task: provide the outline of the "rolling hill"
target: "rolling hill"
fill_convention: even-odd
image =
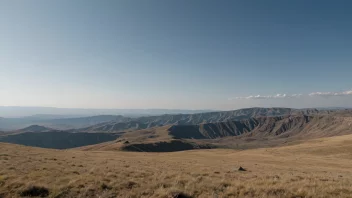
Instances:
[[[36,148],[10,144],[0,143],[0,197],[63,197],[67,198],[80,197],[141,197],[150,198],[176,197],[197,198],[230,197],[333,197],[347,198],[351,196],[352,190],[352,174],[351,170],[352,156],[352,135],[341,136],[309,140],[299,144],[272,148],[252,149],[243,151],[226,149],[198,150],[166,153],[148,153],[109,151],[101,151],[97,152],[73,150],[59,150]]]
[[[33,125],[39,125],[59,130],[74,129],[86,127],[104,122],[112,121],[116,122],[127,121],[131,118],[121,116],[109,115],[101,115],[88,117],[68,118],[60,118],[52,119],[53,116],[48,116],[42,115],[40,116],[33,116],[18,118],[0,118],[0,128],[7,131],[16,130],[27,127]]]
[[[55,130],[47,127],[36,125],[31,125],[31,126],[15,131],[19,133],[30,132],[47,132]]]
[[[264,116],[260,111],[249,114],[239,115],[243,118],[216,113],[205,122],[198,115],[186,122],[187,115],[181,118],[168,115],[141,119],[161,121],[166,125],[133,130],[135,125],[127,126],[128,130],[119,132],[119,125],[114,129],[108,128],[99,132],[85,132],[86,128],[81,129],[61,131],[35,125],[20,130],[13,134],[7,133],[0,135],[0,141],[9,143],[0,143],[0,197],[120,197],[124,196],[135,197],[184,197],[188,198],[205,197],[275,197],[349,197],[352,192],[351,183],[352,175],[350,169],[352,157],[351,149],[352,135],[352,110],[334,111],[295,110],[287,115],[276,115],[264,110]],[[44,149],[36,147],[55,148],[65,150]],[[107,123],[101,123],[95,126],[103,127]],[[123,126],[131,121],[118,123]],[[173,123],[176,119],[186,121]],[[22,146],[14,144],[30,145],[34,147]],[[219,119],[226,121],[215,122]]]

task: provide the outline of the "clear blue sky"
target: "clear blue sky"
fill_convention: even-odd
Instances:
[[[0,105],[19,106],[41,106],[91,108],[167,108],[200,109],[232,109],[255,106],[276,106],[299,107],[328,106],[352,106],[352,64],[352,1],[297,0],[293,1],[271,0],[243,1],[173,0],[103,0],[52,0],[1,0],[0,5]]]

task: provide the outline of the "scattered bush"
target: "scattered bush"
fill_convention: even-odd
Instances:
[[[105,190],[109,190],[113,188],[112,187],[107,185],[108,184],[102,183],[101,185],[101,189]]]
[[[33,186],[29,186],[29,187],[25,189],[21,192],[20,191],[20,196],[25,197],[47,197],[49,194],[49,190],[47,188],[43,187]]]

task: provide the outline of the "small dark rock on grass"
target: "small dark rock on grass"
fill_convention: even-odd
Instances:
[[[172,192],[169,197],[170,198],[191,198],[193,197],[185,193],[181,192]]]
[[[247,171],[247,170],[240,166],[238,170],[239,171]]]

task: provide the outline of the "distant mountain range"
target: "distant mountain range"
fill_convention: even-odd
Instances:
[[[184,150],[206,148],[224,147],[229,148],[255,148],[281,145],[310,139],[343,135],[352,134],[352,111],[343,112],[342,111],[325,114],[303,115],[267,116],[221,122],[197,124],[198,125],[170,125],[150,128],[123,133],[117,140],[84,147],[83,150],[116,150],[152,152],[164,152]]]
[[[80,129],[86,132],[114,132],[126,130],[136,130],[167,125],[194,125],[206,123],[213,123],[247,119],[254,117],[267,116],[271,117],[274,116],[297,115],[312,115],[320,113],[320,114],[333,112],[333,110],[322,110],[320,111],[316,109],[302,109],[280,108],[247,108],[238,110],[213,112],[190,114],[171,114],[156,116],[151,116],[135,118],[123,122],[117,121],[104,122],[102,123],[85,128]]]
[[[302,109],[281,108],[249,108],[237,110],[229,111],[208,112],[198,113],[166,114],[154,116],[128,117],[117,115],[101,115],[85,117],[63,118],[52,115],[48,116],[42,115],[38,115],[19,118],[0,118],[0,130],[6,131],[19,129],[27,127],[31,125],[39,125],[59,130],[76,129],[87,132],[116,132],[116,131],[141,129],[172,124],[186,124],[191,125],[204,123],[221,122],[229,120],[237,120],[260,116],[275,116],[304,114],[307,115],[315,114],[319,112],[328,112],[333,110]]]
[[[134,117],[154,115],[171,114],[187,114],[207,112],[214,111],[212,110],[198,110],[176,109],[91,109],[69,108],[65,108],[43,107],[29,107],[7,106],[0,106],[0,117],[13,118],[27,117],[29,116],[33,118],[48,119],[66,118],[79,117],[86,117],[100,115],[120,115],[128,117]]]
[[[166,144],[161,142],[172,142],[173,147],[181,146],[183,148],[212,148],[216,144],[212,144],[216,140],[218,144],[224,146],[233,144],[233,141],[225,142],[226,138],[235,137],[248,138],[252,141],[273,139],[277,142],[281,142],[292,139],[324,137],[338,135],[348,134],[352,133],[352,110],[328,110],[306,109],[276,108],[248,108],[239,110],[189,114],[168,114],[156,116],[146,116],[134,118],[107,115],[77,118],[67,118],[47,120],[39,120],[40,124],[28,126],[22,129],[6,132],[0,134],[0,141],[14,143],[51,148],[71,148],[77,146],[85,146],[91,144],[95,144],[113,140],[119,137],[118,143],[120,149],[127,148],[127,150],[136,149],[136,146],[155,151],[159,150],[153,146],[158,144],[162,149],[171,150]],[[251,143],[251,146],[257,146],[270,141],[261,141],[256,143]],[[5,123],[10,120],[2,118],[0,123]],[[123,140],[127,141],[128,145],[120,145]],[[68,130],[58,129],[58,127],[65,128],[71,128]],[[62,141],[62,145],[58,142],[49,144],[49,142]],[[18,121],[18,119],[11,118],[10,121]],[[247,146],[248,142],[241,140]],[[88,137],[87,141],[83,140]],[[11,124],[19,124],[15,122]],[[110,146],[115,144],[112,142]],[[181,148],[174,148],[177,150]]]
[[[111,121],[121,122],[122,121],[128,121],[131,119],[129,118],[118,115],[117,116],[113,115],[101,115],[97,116],[84,117],[72,118],[62,118],[52,119],[51,115],[48,119],[42,117],[32,116],[20,118],[0,118],[0,130],[8,131],[11,130],[15,130],[27,127],[33,125],[40,125],[48,127],[59,130],[75,129],[89,126],[104,122]]]

